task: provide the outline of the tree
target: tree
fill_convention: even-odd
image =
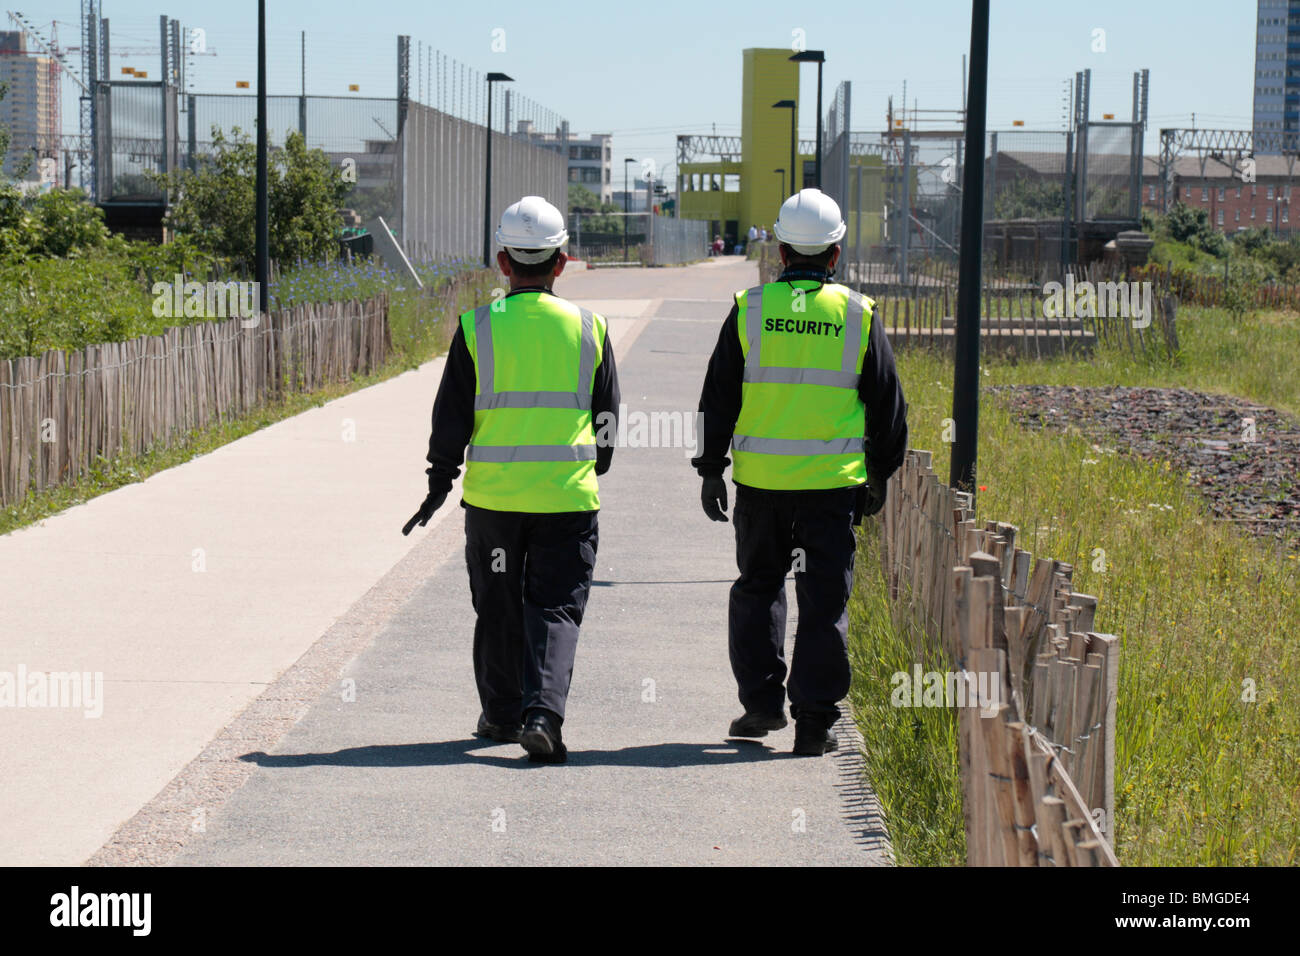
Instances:
[[[568,195],[569,213],[581,215],[581,228],[584,233],[595,234],[606,234],[621,233],[623,228],[620,218],[610,214],[622,211],[612,203],[601,203],[598,196],[580,184],[570,183]]]
[[[179,170],[165,175],[153,174],[169,192],[174,202],[168,214],[168,224],[179,234],[191,236],[202,251],[225,258],[247,272],[254,268],[256,204],[256,147],[248,135],[233,127],[229,139],[214,125],[212,153],[200,159],[197,171]],[[308,148],[299,132],[290,130],[283,147],[273,150],[268,159],[269,229],[270,257],[281,262],[322,259],[333,253],[340,224],[338,210],[350,186],[321,150]]]

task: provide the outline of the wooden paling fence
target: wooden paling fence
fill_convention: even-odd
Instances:
[[[1153,263],[1149,263],[1135,272],[1135,278],[1158,279],[1163,277],[1171,293],[1184,305],[1215,307],[1225,306],[1228,295],[1229,282],[1223,275],[1196,273],[1183,269],[1176,270]],[[1250,292],[1256,307],[1300,311],[1300,285],[1275,282],[1260,282],[1250,284]]]
[[[1043,866],[1118,866],[1109,839],[1113,832],[1115,737],[1119,645],[1115,636],[1092,632],[1097,599],[1071,589],[1072,567],[1016,548],[1016,527],[993,521],[977,529],[969,495],[942,484],[931,469],[931,452],[913,450],[890,481],[883,518],[882,556],[897,622],[911,625],[933,642],[968,690],[958,702],[959,750],[968,859],[970,865]]]
[[[386,293],[371,300],[302,305],[268,314],[250,328],[239,318],[168,328],[163,334],[91,346],[75,351],[50,350],[39,356],[0,361],[0,505],[21,501],[26,495],[78,477],[98,461],[142,453],[190,431],[237,416],[269,400],[375,371],[386,362],[392,347]]]

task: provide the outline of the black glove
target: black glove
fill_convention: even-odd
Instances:
[[[728,519],[724,513],[728,506],[728,498],[725,480],[721,477],[705,477],[702,484],[701,501],[704,512],[713,521],[727,522]]]
[[[870,517],[882,510],[886,501],[886,484],[874,478],[869,478],[865,486],[865,499],[862,511],[863,517]]]
[[[426,525],[432,516],[445,501],[448,494],[446,491],[437,493],[430,492],[416,513],[407,521],[402,530],[403,535],[408,535],[417,523],[422,527]]]

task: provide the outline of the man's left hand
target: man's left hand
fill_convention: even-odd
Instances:
[[[402,530],[403,536],[408,535],[417,523],[422,527],[426,525],[432,516],[445,501],[447,497],[447,492],[431,493],[426,498],[416,513],[407,521]]]

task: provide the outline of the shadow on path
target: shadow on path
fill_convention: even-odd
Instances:
[[[347,748],[333,752],[268,754],[260,751],[241,755],[241,760],[270,768],[286,768],[315,766],[384,767],[443,766],[457,764],[487,764],[507,767],[544,765],[530,763],[516,744],[503,744],[473,738],[445,742],[375,745]],[[757,742],[745,740],[713,743],[666,743],[629,747],[616,750],[570,750],[568,764],[572,766],[678,767],[751,762],[788,756]]]
[[[594,579],[592,583],[592,587],[613,587],[623,585],[671,585],[694,584],[733,584],[735,579],[729,578],[727,579],[687,580],[634,581],[614,581]]]

